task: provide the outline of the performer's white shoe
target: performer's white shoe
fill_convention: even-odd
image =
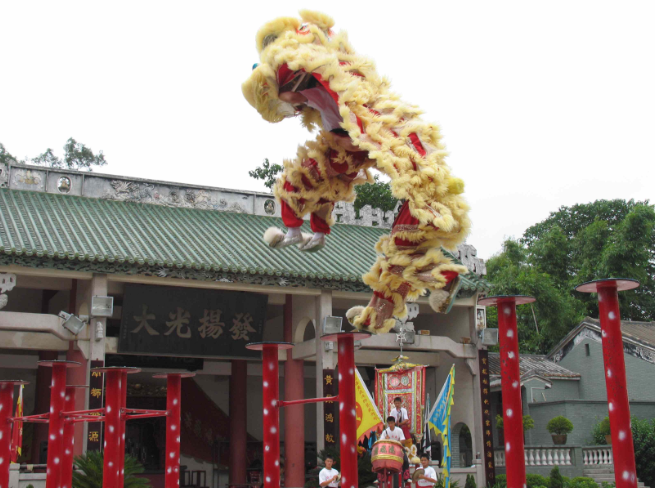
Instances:
[[[301,233],[299,228],[289,228],[287,233],[285,234],[279,229],[275,227],[271,227],[264,233],[264,240],[268,245],[270,247],[274,249],[279,249],[302,243],[303,241],[303,234]]]
[[[299,250],[305,252],[316,252],[322,249],[325,245],[325,234],[316,232],[312,235],[303,233],[302,236],[302,242],[298,246]]]

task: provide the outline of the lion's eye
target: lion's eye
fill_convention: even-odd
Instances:
[[[264,38],[262,45],[262,49],[266,48],[267,46],[271,44],[277,39],[277,35],[273,34],[270,34]]]

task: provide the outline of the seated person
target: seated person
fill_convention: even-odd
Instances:
[[[429,464],[429,459],[427,454],[422,454],[420,458],[422,467],[424,471],[424,474],[418,477],[418,481],[417,483],[418,487],[430,487],[434,486],[437,482],[437,475],[434,469]]]
[[[325,460],[325,466],[319,473],[319,483],[321,488],[330,487],[337,488],[339,484],[339,472],[335,469],[332,468],[334,460],[331,456],[327,456]]]
[[[396,420],[394,416],[390,415],[387,419],[387,423],[388,427],[381,433],[380,439],[389,439],[396,440],[400,442],[404,441],[405,437],[402,430],[396,427]]]

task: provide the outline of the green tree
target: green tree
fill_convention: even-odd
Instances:
[[[277,178],[277,175],[283,171],[283,166],[276,164],[270,164],[270,163],[267,157],[263,163],[261,167],[257,167],[253,170],[248,173],[250,177],[255,179],[264,181],[264,186],[271,191],[274,184]]]
[[[520,344],[523,352],[546,353],[555,345],[585,316],[599,317],[596,296],[574,292],[575,285],[591,280],[610,277],[628,277],[638,279],[642,285],[639,289],[619,295],[623,320],[652,320],[655,315],[655,231],[655,211],[649,203],[620,200],[600,200],[593,203],[562,207],[543,221],[528,228],[521,239],[505,241],[502,252],[487,262],[488,276],[494,294],[525,294],[535,296],[536,304],[519,307],[517,314]],[[496,311],[490,308],[488,318],[490,324],[496,323]]]
[[[78,142],[70,137],[64,146],[64,155],[63,160],[56,156],[51,148],[46,149],[46,151],[38,156],[30,159],[30,163],[37,165],[60,169],[65,169],[92,172],[94,166],[105,166],[107,163],[101,150],[96,154],[87,146]],[[0,142],[0,163],[11,164],[19,163],[26,164],[27,160],[17,160],[14,156],[7,152],[4,146]]]
[[[492,284],[492,294],[497,295],[510,295],[517,294],[530,295],[538,298],[534,304],[525,305],[517,307],[517,323],[521,352],[545,354],[577,323],[584,317],[583,308],[570,291],[560,288],[555,280],[547,273],[543,272],[536,266],[531,264],[528,250],[519,241],[509,240],[503,244],[503,251],[500,255],[492,257],[487,263],[487,278]],[[488,322],[490,326],[497,326],[497,317],[496,308],[488,309]]]
[[[73,479],[72,488],[102,488],[103,484],[103,453],[98,451],[88,451],[83,455],[75,458],[74,464],[77,469],[73,471]],[[126,454],[124,468],[124,488],[148,488],[151,486],[148,479],[136,477],[135,475],[144,472],[143,466],[133,457]]]
[[[16,158],[7,151],[6,151],[5,147],[1,142],[0,145],[0,164],[14,164],[18,162]]]
[[[40,165],[60,169],[64,169],[93,172],[93,166],[105,166],[107,163],[101,150],[96,154],[87,146],[74,140],[70,137],[64,146],[64,157],[61,159],[54,155],[53,151],[49,148],[43,153],[35,158],[31,159],[32,164]]]
[[[355,186],[356,198],[354,204],[355,210],[359,215],[359,211],[366,205],[370,205],[373,209],[378,208],[385,212],[394,210],[398,201],[393,195],[389,183],[381,181],[377,173],[374,177],[374,183]]]

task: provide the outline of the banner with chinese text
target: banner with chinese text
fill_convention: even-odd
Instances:
[[[88,394],[88,405],[90,410],[99,409],[103,408],[104,374],[93,370],[95,368],[100,368],[104,367],[104,361],[100,360],[91,360],[91,367]],[[99,422],[88,422],[87,450],[96,451],[102,451],[103,423]]]
[[[236,357],[260,357],[260,352],[245,350],[245,344],[262,341],[264,324],[266,319],[267,295],[252,293],[138,285],[126,285],[118,348],[118,353],[137,353],[197,357],[221,356]]]
[[[483,433],[485,477],[486,486],[495,485],[495,465],[493,443],[492,420],[491,411],[489,374],[488,367],[488,350],[479,350],[479,362],[482,410]]]
[[[324,404],[324,425],[325,447],[336,446],[338,435],[336,422],[338,409],[334,401],[326,401]],[[328,397],[337,396],[337,383],[334,369],[323,369],[323,383],[324,397]]]

